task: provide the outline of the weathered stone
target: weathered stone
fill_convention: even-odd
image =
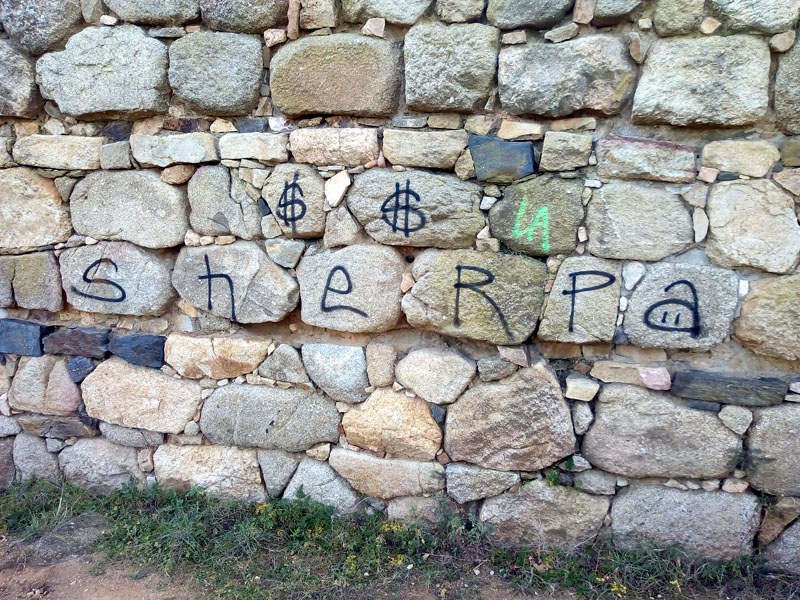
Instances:
[[[535,0],[520,4],[510,0],[489,0],[487,12],[487,17],[490,23],[503,29],[514,29],[520,27],[532,27],[538,29],[545,29],[559,23],[572,6],[572,0]]]
[[[800,133],[800,103],[797,98],[800,76],[800,46],[796,45],[780,57],[775,80],[775,110],[778,124],[785,132],[795,134]],[[784,161],[784,165],[795,166],[791,164]],[[790,145],[788,139],[784,146]]]
[[[777,495],[800,495],[800,474],[794,466],[797,453],[800,449],[800,444],[795,433],[800,425],[800,406],[791,402],[782,405],[754,410],[754,420],[748,432],[747,443],[748,451],[747,478],[753,487],[765,493]]]
[[[742,435],[746,432],[753,420],[753,415],[751,411],[743,407],[732,405],[724,405],[718,414],[719,418],[726,426],[737,434]]]
[[[592,147],[592,136],[565,132],[550,131],[545,134],[540,165],[540,169],[544,171],[567,171],[588,166]]]
[[[599,360],[594,363],[590,372],[591,376],[606,383],[620,383],[631,384],[655,390],[669,390],[671,386],[671,378],[669,372],[663,367],[650,367],[634,363]]]
[[[722,424],[715,414],[691,409],[668,395],[629,385],[612,384],[603,387],[596,407],[594,424],[584,437],[582,452],[592,465],[607,471],[629,477],[678,477],[717,478],[725,476],[735,468],[742,445],[740,438]]]
[[[81,400],[81,394],[77,385],[73,383],[66,368],[66,359],[48,355],[40,357],[24,357],[20,361],[8,395],[9,406],[20,411],[27,411],[51,415],[71,415],[76,413]]]
[[[760,510],[757,498],[751,494],[732,494],[721,492],[687,491],[652,485],[635,485],[616,495],[611,512],[613,542],[624,548],[633,548],[646,544],[662,548],[679,546],[693,555],[716,560],[735,560],[752,553],[752,541],[760,521]]]
[[[51,530],[43,534],[35,543],[32,554],[28,559],[28,564],[37,567],[48,566],[64,562],[68,560],[77,560],[96,551],[98,542],[106,535],[110,527],[110,523],[108,519],[93,511],[88,511],[74,517],[62,520]]]
[[[165,437],[163,433],[140,429],[130,428],[103,422],[100,422],[99,428],[103,436],[116,445],[138,448],[161,446]]]
[[[42,100],[35,82],[35,70],[33,61],[14,48],[8,40],[0,40],[0,81],[4,82],[0,88],[0,115],[15,117],[35,117],[42,106]]]
[[[398,521],[413,524],[418,524],[422,521],[434,524],[438,524],[449,515],[448,509],[452,510],[452,503],[441,496],[436,495],[428,497],[423,496],[394,498],[388,501],[386,511],[387,516],[390,521]]]
[[[597,165],[598,176],[606,178],[639,179],[673,182],[694,182],[696,173],[695,164],[695,151],[693,147],[665,141],[623,137],[609,137],[598,141],[596,145]]]
[[[706,251],[713,262],[726,267],[748,266],[776,273],[787,273],[793,270],[800,256],[800,228],[794,209],[794,199],[770,181],[764,179],[747,181],[726,181],[713,186],[709,197],[707,211],[711,228]]]
[[[800,571],[800,552],[798,552],[798,546],[800,546],[800,524],[796,521],[781,533],[777,540],[765,548],[761,550],[760,555],[766,562],[766,567],[771,571],[775,571],[797,575]],[[780,500],[789,500],[791,499],[785,498]]]
[[[617,476],[605,472],[597,469],[590,469],[575,474],[575,488],[579,490],[598,495],[606,495],[611,496],[615,494],[616,490]]]
[[[743,303],[740,316],[735,322],[735,335],[746,347],[759,354],[793,360],[800,360],[800,304],[796,301],[800,295],[800,275],[752,281],[750,285],[750,291]]]
[[[130,143],[127,141],[120,141],[118,142],[106,143],[100,147],[99,154],[100,167],[104,169],[130,169],[132,166],[130,155]],[[170,183],[170,182],[163,178],[165,182]]]
[[[156,478],[164,488],[187,491],[193,487],[200,487],[212,495],[229,496],[252,502],[262,502],[267,498],[261,479],[256,450],[219,446],[194,446],[162,445],[156,451],[153,457]]]
[[[279,498],[283,493],[287,485],[294,474],[300,461],[298,457],[283,451],[277,450],[258,450],[257,455],[258,461],[268,494],[269,498]]]
[[[446,22],[467,22],[480,20],[482,14],[487,0],[436,0],[435,11],[440,19]]]
[[[366,373],[366,359],[364,349],[358,346],[344,346],[333,344],[304,344],[302,348],[302,357],[308,374],[314,382],[318,386],[332,398],[338,402],[357,403],[363,401],[369,394],[364,390],[369,385]]]
[[[219,141],[219,146],[221,158],[231,160],[250,159],[269,164],[276,164],[288,161],[287,142],[289,137],[285,134],[254,133],[228,133],[222,136]]]
[[[608,498],[589,495],[560,485],[552,486],[542,480],[536,480],[522,486],[518,492],[509,492],[497,497],[486,500],[481,509],[478,519],[494,528],[490,536],[494,542],[505,546],[532,545],[542,550],[563,549],[567,550],[592,541],[599,531],[607,514],[610,502]]]
[[[246,115],[257,107],[263,64],[260,40],[256,37],[238,34],[203,31],[184,36],[171,44],[169,50],[169,83],[176,95],[200,113],[226,116],[233,115]],[[204,19],[208,19],[206,9],[202,5]],[[237,4],[253,4],[246,1]]]
[[[324,181],[315,168],[306,165],[298,164],[283,164],[276,166],[262,189],[262,196],[267,202],[271,211],[284,234],[291,238],[319,238],[325,233],[326,217],[324,210]]]
[[[645,347],[678,348],[708,348],[722,341],[729,335],[738,300],[738,278],[734,272],[710,266],[664,263],[652,265],[630,298],[624,324],[625,333],[633,344]]]
[[[53,312],[61,310],[63,303],[60,277],[57,260],[52,252],[37,252],[15,256],[0,256],[0,306],[11,306],[15,303],[19,308],[36,309],[41,309]]]
[[[613,338],[616,322],[621,282],[621,264],[588,256],[566,258],[561,265],[551,291],[537,337],[549,341],[580,343],[610,342]]]
[[[243,239],[250,240],[261,236],[261,214],[256,201],[245,194],[233,194],[230,170],[221,165],[200,167],[191,178],[188,187],[188,198],[191,209],[189,221],[193,229],[202,235],[234,235]]]
[[[477,362],[478,373],[481,381],[485,382],[501,380],[513,374],[519,368],[515,365],[499,356],[493,356],[480,359]]]
[[[710,0],[710,13],[720,20],[722,24],[722,31],[726,33],[741,32],[750,32],[766,34],[779,33],[793,28],[797,22],[800,3],[796,0]]]
[[[156,169],[139,171],[103,171],[90,174],[77,184],[71,196],[70,208],[73,225],[78,233],[100,239],[132,242],[146,248],[166,248],[182,244],[189,225],[186,190],[162,182]],[[126,210],[119,210],[122,205]]]
[[[774,145],[766,141],[723,140],[709,143],[703,149],[701,161],[703,166],[717,169],[721,171],[738,173],[752,177],[763,177],[771,170],[773,166],[780,158],[780,153]]]
[[[173,286],[184,299],[195,307],[206,309],[215,315],[243,323],[277,322],[282,319],[298,305],[298,285],[294,278],[271,260],[258,244],[248,241],[237,241],[229,245],[209,247],[183,247],[177,259],[172,278]]]
[[[365,449],[395,457],[423,460],[433,460],[441,444],[442,433],[432,416],[426,402],[419,398],[409,398],[405,394],[386,389],[379,389],[372,393],[366,401],[347,412],[343,417],[342,424],[348,443]]]
[[[42,356],[42,339],[55,329],[51,326],[47,326],[36,323],[14,319],[0,319],[0,353],[30,356]]]
[[[678,35],[691,33],[698,30],[704,17],[705,0],[657,0],[655,7],[654,18],[655,29],[660,36]]]
[[[777,499],[775,503],[767,506],[761,526],[758,533],[758,544],[763,547],[772,542],[785,530],[788,537],[794,537],[794,531],[792,527],[787,528],[800,514],[800,499],[792,497],[783,497]],[[780,541],[768,549],[762,549],[762,553],[774,556],[773,552],[782,546],[791,553],[796,553],[796,545],[793,547]],[[773,565],[772,570],[780,570]],[[793,539],[791,544],[796,544]]]
[[[91,416],[113,424],[167,433],[180,433],[193,417],[200,403],[200,387],[197,383],[184,380],[177,380],[159,371],[131,365],[118,358],[112,358],[99,365],[84,381],[81,387],[87,413]]]
[[[305,243],[301,240],[294,240],[283,238],[277,238],[265,241],[265,246],[268,256],[277,264],[286,268],[294,268],[299,261],[305,249]]]
[[[140,165],[147,166],[154,166],[166,167],[180,163],[197,164],[207,162],[213,162],[219,160],[219,154],[216,148],[214,137],[208,133],[186,133],[171,135],[131,135],[130,142],[133,156]]]
[[[407,496],[419,496],[436,492],[444,488],[444,468],[437,462],[423,462],[404,459],[381,459],[364,452],[356,452],[336,447],[332,449],[329,461],[331,466],[352,485],[355,490],[370,497],[385,499]]]
[[[333,0],[302,0],[299,16],[299,26],[303,29],[318,29],[336,26],[339,14],[339,5]]]
[[[383,151],[387,160],[393,164],[411,167],[419,167],[449,169],[453,168],[458,158],[467,145],[468,141],[468,134],[465,130],[442,131],[426,131],[422,132],[399,129],[385,129],[383,143]]]
[[[113,354],[132,364],[159,369],[164,365],[164,348],[166,340],[164,336],[152,334],[124,334],[112,333],[109,340],[108,350]]]
[[[100,434],[96,427],[82,422],[79,417],[63,417],[34,414],[22,414],[17,419],[24,432],[37,436],[63,440],[74,437],[93,437]]]
[[[13,451],[15,440],[14,438],[8,438],[4,439],[0,439],[0,489],[5,489],[14,482],[16,471],[13,456]]]
[[[43,479],[56,483],[60,480],[60,474],[57,455],[48,453],[44,439],[25,433],[21,433],[14,438],[13,453],[13,458],[17,473],[17,479],[23,481],[34,478]]]
[[[166,362],[184,377],[195,379],[209,377],[216,380],[235,377],[252,372],[259,366],[266,356],[270,343],[269,339],[238,337],[195,337],[179,334],[172,334],[167,337],[164,349]]]
[[[89,27],[71,37],[64,51],[47,54],[38,60],[36,65],[37,77],[43,96],[56,102],[63,113],[86,119],[140,118],[167,111],[170,90],[167,79],[167,48],[163,43],[147,36],[139,27],[126,25],[117,27]]]
[[[80,0],[6,0],[0,4],[0,19],[7,34],[30,54],[39,55],[51,49],[61,46],[68,37],[80,27],[82,17]]]
[[[61,279],[69,304],[82,311],[89,312],[136,315],[161,315],[177,295],[169,280],[175,259],[169,254],[147,250],[126,242],[101,242],[97,244],[65,250],[60,257]]]
[[[63,202],[53,182],[38,175],[31,169],[20,167],[0,170],[0,216],[4,223],[13,223],[14,227],[0,227],[0,249],[19,249],[36,247],[66,241],[72,232],[68,207]]]
[[[278,381],[296,384],[302,384],[310,386],[311,382],[297,350],[288,344],[281,344],[276,348],[272,354],[268,356],[258,368],[259,375]]]
[[[359,244],[336,250],[321,250],[315,253],[307,251],[297,267],[297,274],[302,297],[301,314],[303,322],[315,326],[350,332],[383,331],[390,329],[396,325],[401,314],[399,303],[402,295],[401,286],[405,264],[401,254],[396,249],[375,245]]]
[[[566,379],[566,386],[565,397],[569,399],[579,400],[587,402],[593,400],[600,388],[600,384],[593,380],[575,373],[571,373]]]
[[[376,387],[391,386],[395,379],[395,364],[397,357],[397,351],[389,343],[375,342],[367,343],[366,350],[367,372],[370,385]]]
[[[18,139],[13,148],[13,158],[19,164],[53,169],[74,170],[72,169],[91,170],[100,169],[100,149],[106,138],[98,137],[91,137],[56,135],[29,135]]]
[[[109,329],[82,327],[62,327],[43,339],[43,347],[46,354],[63,354],[100,358],[104,358],[108,349]]]
[[[501,494],[520,481],[520,476],[516,473],[486,469],[464,463],[449,463],[445,469],[447,494],[460,504]]]
[[[406,35],[404,45],[406,102],[411,109],[425,111],[460,111],[467,112],[483,107],[491,92],[496,70],[496,56],[499,45],[499,32],[495,28],[480,24],[459,24],[447,26],[437,23],[424,23],[412,27]]]
[[[671,394],[684,398],[746,406],[767,406],[781,403],[788,392],[788,383],[776,377],[755,376],[745,377],[722,373],[697,370],[680,370],[676,372],[671,390]]]
[[[283,494],[283,500],[295,500],[300,490],[311,499],[326,505],[333,506],[338,513],[349,513],[355,510],[359,502],[359,498],[346,482],[326,463],[308,458],[304,458],[299,464],[295,473]]]
[[[512,114],[536,114],[551,117],[565,116],[579,110],[590,110],[609,115],[618,113],[633,94],[636,76],[634,64],[625,45],[613,36],[595,35],[555,44],[532,42],[525,45],[507,46],[500,51],[498,72],[500,100],[504,108]]]
[[[65,478],[75,485],[92,492],[107,493],[124,486],[130,482],[141,483],[144,477],[138,466],[136,451],[132,448],[117,445],[101,438],[85,438],[77,441],[75,445],[67,447],[58,454],[58,461]]]
[[[462,180],[476,177],[480,181],[499,183],[511,183],[536,172],[536,168],[532,144],[528,142],[508,142],[489,136],[471,136],[469,144],[470,148],[459,161],[469,154],[469,168],[472,172],[459,174],[459,162],[456,166],[456,172]]]
[[[67,370],[73,382],[80,383],[94,370],[96,363],[92,359],[84,357],[74,357],[67,360]]]
[[[445,435],[445,451],[452,460],[469,462],[486,468],[534,471],[548,466],[573,453],[575,440],[569,409],[561,394],[561,389],[553,374],[542,363],[520,371],[499,383],[484,383],[476,385],[464,393],[458,401],[448,407]]]
[[[796,196],[800,195],[800,169],[785,169],[782,171],[773,173],[773,180],[786,190]]]
[[[480,210],[480,188],[474,183],[462,182],[451,176],[417,171],[395,172],[388,169],[373,169],[356,177],[347,195],[347,206],[372,238],[384,244],[411,246],[462,247],[471,246],[477,234],[484,226],[484,217]],[[405,198],[409,200],[409,210],[404,212]]]
[[[15,418],[4,416],[0,416],[0,438],[3,438],[16,435],[21,432],[21,427]],[[0,482],[2,479],[2,475],[0,475]],[[0,450],[1,453],[4,450]]]
[[[377,130],[370,128],[303,128],[293,131],[290,135],[290,143],[292,154],[296,162],[318,165],[339,165],[349,167],[365,164],[378,158],[379,152]]]
[[[201,431],[215,444],[249,446],[293,452],[303,451],[321,442],[334,442],[338,440],[339,413],[332,401],[312,392],[295,389],[281,389],[264,386],[232,384],[218,389],[205,401],[200,420]]]
[[[598,26],[606,26],[615,24],[619,22],[642,4],[642,0],[597,0],[592,21],[592,24]]]
[[[261,33],[267,29],[285,24],[287,20],[288,0],[199,0],[203,21],[210,29],[250,33]]]
[[[454,351],[427,348],[412,351],[397,364],[396,371],[396,378],[401,384],[410,389],[426,401],[436,404],[448,404],[454,402],[467,387],[475,374],[476,366],[475,362]]]
[[[350,212],[346,206],[342,205],[334,209],[329,212],[326,221],[326,228],[323,240],[323,244],[325,248],[333,248],[352,245],[364,242],[370,239],[364,231],[360,224]]]
[[[506,188],[503,200],[494,204],[488,213],[492,235],[502,241],[509,249],[520,251],[533,256],[545,256],[553,254],[569,254],[575,250],[577,243],[577,230],[585,215],[581,198],[584,185],[579,181],[546,175]]]
[[[412,273],[416,282],[413,288],[403,297],[402,309],[412,327],[435,330],[447,335],[480,339],[503,345],[521,343],[531,335],[537,323],[543,299],[543,286],[546,275],[546,267],[538,261],[525,257],[463,250],[457,251],[426,250],[414,261]],[[487,303],[487,296],[493,300]]]
[[[432,2],[431,0],[407,0],[400,4],[390,0],[342,0],[343,16],[346,22],[363,22],[370,18],[384,18],[387,22],[405,25],[412,25],[424,14]]]
[[[291,42],[280,49],[270,62],[270,90],[275,103],[286,115],[295,116],[310,114],[337,114],[371,116],[389,116],[395,112],[401,80],[399,48],[390,41],[345,33],[331,35],[308,37]]]
[[[636,123],[664,123],[681,126],[692,125],[714,125],[729,127],[749,124],[764,117],[768,105],[770,53],[766,42],[751,36],[715,36],[704,38],[661,39],[655,42],[648,53],[634,99],[633,118]]]
[[[691,214],[684,205],[679,196],[663,189],[636,183],[614,181],[595,191],[589,204],[586,224],[589,230],[588,252],[606,258],[656,261],[686,249],[695,241]]]
[[[197,0],[104,0],[107,6],[124,21],[149,25],[177,26],[195,20],[200,16],[199,6]]]

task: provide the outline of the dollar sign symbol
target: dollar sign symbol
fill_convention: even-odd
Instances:
[[[396,182],[396,191],[384,201],[381,208],[382,216],[382,220],[391,227],[393,232],[402,231],[407,238],[411,233],[422,229],[426,223],[426,218],[423,212],[418,208],[411,206],[412,197],[418,203],[421,201],[419,195],[410,188],[410,180],[406,179],[405,189],[401,191],[400,184]],[[411,212],[415,213],[417,221],[414,225],[410,225],[409,220],[409,216]]]
[[[278,215],[286,226],[291,226],[293,234],[296,231],[296,224],[306,213],[306,206],[301,199],[304,195],[302,188],[298,183],[298,172],[294,172],[294,177],[292,182],[285,182],[284,189],[278,204]]]

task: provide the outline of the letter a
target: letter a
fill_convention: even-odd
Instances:
[[[529,243],[532,240],[537,228],[541,228],[541,250],[546,253],[550,251],[549,228],[549,210],[547,206],[542,206],[538,209],[532,222],[525,228],[521,230],[521,225],[527,209],[528,201],[526,197],[521,203],[516,216],[512,234],[515,239],[524,236]]]

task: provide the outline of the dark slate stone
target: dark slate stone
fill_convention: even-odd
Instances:
[[[167,339],[163,336],[148,334],[128,334],[124,335],[112,334],[108,346],[109,351],[132,364],[155,368],[159,368],[164,365],[164,346]]]
[[[235,119],[234,124],[239,133],[258,133],[268,131],[268,120],[264,118],[252,117],[243,117]]]
[[[75,383],[81,383],[96,367],[96,363],[92,359],[85,357],[73,357],[67,361],[67,369],[71,379]]]
[[[718,174],[717,181],[730,181],[737,180],[740,178],[738,173],[732,172],[723,171]]]
[[[42,339],[54,330],[54,326],[47,326],[32,322],[13,319],[0,319],[0,353],[33,356],[42,356],[43,352],[42,345]]]
[[[24,432],[41,437],[64,439],[72,437],[94,437],[100,434],[98,429],[82,422],[79,417],[55,416],[28,413],[17,416],[18,422]]]
[[[110,330],[98,328],[80,327],[63,327],[58,329],[53,333],[45,337],[43,341],[45,353],[103,358],[107,351]]]
[[[431,413],[433,417],[437,424],[444,424],[446,417],[446,411],[442,406],[433,404],[431,406]]]
[[[688,400],[686,404],[689,408],[709,412],[718,413],[721,408],[721,404],[714,402],[710,402],[698,400]]]
[[[92,429],[98,429],[99,427],[100,420],[89,415],[86,409],[85,403],[81,402],[79,405],[77,413],[78,413],[78,420],[83,424],[87,426]]]
[[[169,117],[164,120],[163,128],[167,130],[174,131],[178,131],[183,133],[187,133],[207,131],[210,129],[210,125],[207,120],[202,118],[180,117]]]
[[[510,183],[537,172],[532,142],[511,142],[488,136],[470,136],[469,146],[476,174],[477,180],[498,183]]]
[[[110,141],[126,141],[130,138],[131,132],[131,123],[123,121],[114,121],[106,124],[101,131],[101,135],[110,139]]]
[[[746,406],[766,406],[778,404],[782,402],[788,390],[788,383],[778,378],[753,376],[749,377],[740,377],[733,375],[695,370],[685,370],[676,372],[671,390],[672,395],[690,399]]]

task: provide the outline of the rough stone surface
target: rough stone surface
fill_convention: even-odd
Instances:
[[[516,365],[498,356],[484,358],[477,361],[478,372],[480,380],[484,382],[501,380],[513,374],[518,368]]]
[[[607,471],[628,477],[674,477],[719,478],[733,472],[742,446],[740,438],[722,424],[715,414],[691,409],[679,401],[665,394],[630,385],[612,384],[603,387],[596,407],[594,424],[584,437],[582,452],[592,465]]]
[[[522,4],[509,0],[488,0],[487,18],[491,24],[503,29],[513,29],[519,27],[531,27],[537,29],[545,29],[559,23],[574,3],[570,0],[534,0]]]
[[[104,0],[107,6],[124,21],[149,25],[177,26],[195,20],[200,14],[197,0]]]
[[[796,45],[779,58],[775,82],[775,97],[774,104],[778,123],[785,132],[795,134],[800,133],[800,103],[797,98],[800,78],[800,47]],[[784,164],[788,164],[784,159]]]
[[[606,178],[639,179],[672,182],[693,182],[695,178],[695,151],[693,147],[669,142],[637,138],[619,137],[610,137],[598,141],[596,147],[598,175]]]
[[[431,0],[407,0],[401,4],[391,0],[342,0],[342,10],[345,21],[359,23],[371,18],[384,18],[387,22],[405,25],[412,25],[422,16],[431,4]]]
[[[438,17],[442,20],[448,22],[467,22],[479,20],[482,14],[486,4],[486,0],[436,0],[435,10]]]
[[[41,309],[53,312],[61,310],[63,304],[60,275],[57,261],[53,252],[36,252],[17,256],[0,256],[0,290],[6,290],[0,292],[0,306],[10,306],[15,303],[20,308],[35,309]]]
[[[13,157],[17,164],[55,169],[69,170],[73,169],[92,170],[100,168],[100,148],[104,142],[104,138],[99,137],[41,135],[30,135],[18,139],[13,148]]]
[[[486,469],[465,463],[449,463],[445,469],[447,494],[460,504],[501,494],[509,488],[520,482],[520,476],[516,473]]]
[[[260,40],[256,37],[238,34],[210,32],[195,32],[171,43],[169,50],[169,82],[175,94],[194,109],[204,114],[223,115],[247,115],[257,106],[263,63]],[[235,4],[253,4],[245,1]]]
[[[93,437],[99,434],[97,428],[82,422],[79,417],[64,417],[50,416],[27,413],[18,416],[18,422],[24,432],[40,437],[54,438],[62,440],[74,437]]]
[[[194,230],[203,235],[223,235],[230,234],[246,240],[251,240],[261,235],[261,214],[255,201],[245,194],[234,194],[231,173],[225,167],[216,165],[200,167],[191,178],[188,185],[188,199],[191,209],[189,221]]]
[[[662,39],[655,42],[648,53],[634,99],[633,120],[644,123],[663,123],[680,126],[693,125],[714,125],[728,127],[749,124],[764,117],[768,104],[769,72],[770,54],[766,42],[752,36],[715,36],[706,38]]]
[[[754,488],[769,494],[796,496],[800,494],[800,475],[794,467],[794,457],[800,449],[795,433],[800,425],[800,406],[791,402],[778,406],[756,409],[754,413],[754,418],[747,437],[749,456],[747,472],[748,480]]]
[[[15,319],[0,319],[0,353],[30,356],[42,356],[43,351],[42,344],[43,337],[53,332],[53,327]],[[2,387],[4,391],[8,389],[8,377],[6,376]]]
[[[448,404],[454,402],[467,387],[475,374],[476,364],[473,360],[469,359],[454,351],[427,348],[412,351],[398,363],[395,370],[397,381],[414,392],[426,401],[436,404]]]
[[[296,389],[286,390],[264,386],[231,384],[217,390],[205,401],[200,421],[201,430],[213,443],[222,445],[253,446],[266,449],[294,452],[304,451],[321,442],[336,442],[338,438],[339,414],[333,402],[315,393]]]
[[[114,355],[119,357],[132,364],[158,369],[164,365],[164,349],[166,338],[161,335],[132,333],[127,335],[123,334],[111,333],[108,349]]]
[[[219,161],[219,154],[217,150],[214,137],[208,133],[192,133],[158,136],[132,134],[130,141],[133,156],[140,165],[167,167],[179,163],[194,164]]]
[[[72,483],[93,492],[108,493],[133,481],[137,483],[143,481],[143,475],[138,466],[136,451],[132,448],[117,445],[101,438],[84,438],[77,441],[75,445],[67,447],[58,454],[58,461],[65,478]]]
[[[76,413],[81,402],[81,392],[77,385],[73,383],[67,370],[65,359],[49,355],[39,357],[25,357],[21,358],[8,395],[9,406],[20,411],[27,411],[51,415],[72,415]]]
[[[800,275],[758,280],[751,283],[750,291],[743,302],[740,315],[735,324],[735,336],[747,347],[758,354],[793,360],[800,360],[800,308],[797,301],[800,290]]]
[[[379,152],[377,129],[351,128],[310,128],[295,130],[290,135],[290,144],[293,156],[296,162],[318,165],[339,165],[351,167],[367,163],[378,158]]]
[[[290,480],[294,474],[300,461],[298,456],[279,450],[258,450],[257,456],[262,475],[264,480],[267,493],[270,498],[280,498]]]
[[[743,407],[731,405],[725,405],[720,411],[718,415],[724,424],[730,429],[740,435],[744,434],[747,430],[752,422],[753,418],[752,412],[748,409]]]
[[[444,488],[444,468],[438,462],[423,462],[404,459],[381,459],[364,452],[356,452],[335,447],[331,452],[329,463],[341,476],[345,478],[356,491],[371,497],[386,499],[408,496],[419,496],[436,492]]]
[[[388,116],[395,112],[401,77],[399,48],[390,41],[343,33],[319,37],[309,37],[289,43],[280,49],[270,63],[270,90],[276,104],[285,114],[295,116],[318,113],[375,116]]]
[[[611,512],[613,540],[619,546],[632,548],[642,544],[650,544],[662,548],[678,545],[692,554],[720,560],[734,560],[751,553],[753,538],[758,527],[760,516],[758,501],[752,494],[731,494],[722,492],[686,491],[659,486],[636,485],[620,493],[614,501]]]
[[[592,147],[592,135],[587,135],[556,131],[548,131],[545,135],[539,168],[544,171],[567,171],[588,166]]]
[[[305,458],[300,462],[295,473],[283,494],[283,500],[295,500],[301,487],[304,494],[313,500],[332,506],[340,513],[346,513],[354,511],[359,503],[359,498],[346,482],[326,463],[309,458]]]
[[[603,495],[614,495],[616,491],[617,476],[605,472],[597,469],[590,469],[575,474],[575,487],[581,490],[592,494]]]
[[[761,551],[760,556],[766,561],[766,565],[769,570],[797,575],[800,571],[800,555],[797,550],[800,545],[800,523],[795,522],[784,530],[774,543],[771,544]]]
[[[251,132],[249,133],[229,133],[222,136],[219,141],[220,156],[224,159],[238,160],[243,159],[251,159],[270,164],[275,164],[287,161],[288,157],[287,146],[288,136],[284,134],[278,134]]]
[[[258,368],[259,375],[279,381],[296,384],[304,384],[310,386],[311,382],[309,378],[298,351],[288,344],[280,344],[264,361]]]
[[[130,428],[103,422],[100,422],[99,428],[103,436],[113,443],[118,445],[136,448],[153,447],[161,445],[164,441],[165,437],[163,433],[151,431],[143,429]]]
[[[773,166],[780,158],[780,153],[774,145],[766,141],[752,141],[724,140],[712,142],[704,146],[701,159],[702,165],[706,167],[715,168],[721,171],[733,172],[752,177],[763,177],[771,170]]]
[[[439,495],[428,497],[414,497],[392,498],[387,504],[387,516],[390,520],[417,524],[422,521],[438,525],[448,514],[447,508],[452,508],[452,503]]]
[[[35,79],[35,72],[34,63],[22,53],[16,50],[8,40],[0,40],[0,103],[0,115],[15,117],[34,117],[42,107],[42,100]]]
[[[480,181],[505,184],[515,182],[536,172],[536,168],[533,147],[530,142],[509,142],[490,136],[484,136],[472,135],[470,139],[468,152],[463,155],[456,164],[456,174],[462,179],[467,179],[474,176]],[[463,160],[467,168],[459,168]]]
[[[749,406],[768,406],[782,403],[789,389],[789,383],[777,377],[755,376],[738,376],[734,374],[699,370],[681,369],[675,373],[671,393],[679,397],[711,402]]]
[[[318,386],[333,399],[340,402],[357,403],[366,399],[368,394],[364,389],[369,386],[366,371],[366,356],[363,348],[358,346],[345,346],[333,344],[304,344],[302,348],[302,357],[308,374],[314,382]]]
[[[235,377],[254,371],[266,357],[270,343],[269,339],[237,337],[195,337],[179,334],[171,334],[167,339],[164,348],[166,362],[182,376],[194,379],[209,377],[216,380]]]
[[[193,417],[200,402],[200,388],[197,383],[184,380],[177,380],[165,374],[148,368],[131,365],[118,358],[112,358],[99,365],[84,381],[81,387],[87,413],[91,416],[113,424],[167,433],[180,433]]]
[[[522,370],[501,382],[477,384],[463,394],[459,400],[448,407],[444,449],[452,460],[469,462],[486,468],[534,471],[550,465],[573,453],[575,441],[569,409],[562,395],[560,386],[552,373],[541,364]]]
[[[5,489],[12,484],[15,478],[16,471],[14,463],[13,450],[15,442],[15,438],[0,439],[0,489]]]
[[[610,25],[618,23],[626,16],[642,4],[642,0],[597,0],[596,3],[592,23],[596,25]]]
[[[608,115],[619,113],[633,93],[636,79],[634,64],[622,42],[611,36],[595,35],[555,44],[532,42],[525,45],[507,46],[500,51],[498,72],[500,100],[504,108],[512,114],[535,114],[551,117],[565,116],[579,110],[592,110]]]
[[[210,29],[250,33],[261,33],[266,29],[286,24],[289,0],[199,0],[203,21]]]
[[[66,39],[80,27],[82,14],[80,0],[5,0],[0,6],[0,20],[7,34],[30,54],[39,55],[49,50],[62,46]]]
[[[167,48],[163,43],[147,36],[140,28],[128,25],[116,27],[89,27],[71,37],[64,51],[47,54],[36,62],[37,79],[44,97],[55,101],[62,112],[86,119],[139,118],[167,111],[170,90],[167,80]]]
[[[412,271],[416,284],[403,298],[402,307],[410,324],[415,327],[435,330],[448,335],[485,340],[499,344],[517,344],[528,338],[536,326],[543,298],[543,285],[547,270],[541,262],[526,257],[478,252],[468,250],[452,251],[425,250],[414,262]],[[486,294],[493,299],[492,303],[486,301]]]
[[[426,131],[422,132],[399,129],[384,129],[383,149],[386,159],[393,164],[411,167],[419,167],[449,169],[453,168],[461,153],[468,144],[468,134],[465,130],[443,131]]]
[[[325,233],[326,215],[324,208],[324,180],[312,166],[294,164],[277,165],[262,189],[262,196],[267,202],[281,229],[286,236],[292,238],[319,238]]]
[[[60,473],[57,455],[48,453],[44,439],[27,433],[21,433],[14,438],[13,449],[13,459],[17,474],[17,479],[23,481],[34,478],[43,479],[56,483],[60,480]]]
[[[481,521],[495,528],[490,535],[495,542],[504,545],[531,545],[543,550],[562,549],[568,550],[592,541],[598,532],[608,511],[609,499],[579,492],[573,489],[557,485],[552,487],[542,479],[523,485],[518,492],[510,492],[485,501],[478,516]]]
[[[750,32],[768,34],[778,33],[789,30],[796,25],[800,3],[796,0],[711,0],[709,8],[711,13],[722,22],[722,31],[726,33],[739,32]]]

